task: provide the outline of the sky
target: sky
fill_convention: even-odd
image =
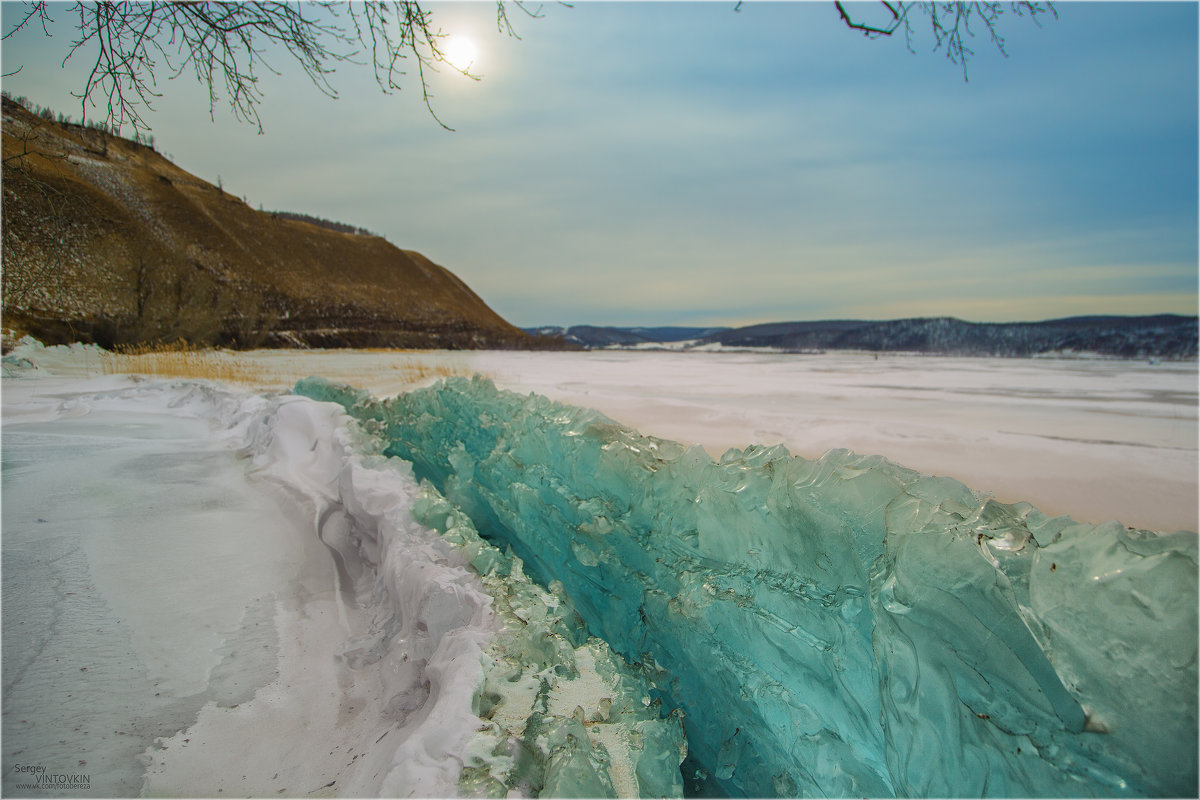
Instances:
[[[328,98],[283,56],[269,59],[281,75],[262,74],[262,129],[237,120],[189,76],[157,82],[162,96],[146,116],[158,149],[184,168],[263,209],[296,211],[365,227],[452,270],[508,321],[518,325],[742,325],[768,321],[952,316],[973,321],[1036,320],[1083,314],[1198,313],[1198,28],[1196,3],[1057,3],[1057,19],[1003,18],[1006,57],[980,35],[965,76],[918,26],[911,50],[902,37],[870,40],[843,25],[832,2],[702,2],[546,4],[536,19],[509,8],[519,39],[497,31],[495,3],[428,3],[436,27],[474,43],[476,82],[444,67],[432,77],[433,109],[454,132],[445,131],[424,107],[414,70],[399,93],[381,94],[369,69],[345,65],[330,80],[340,96]],[[59,5],[49,40],[38,26],[3,42],[3,89],[77,118],[89,64],[81,54],[62,64],[71,40],[69,6]],[[3,2],[3,28],[8,32],[23,4]],[[875,4],[850,4],[867,14]]]

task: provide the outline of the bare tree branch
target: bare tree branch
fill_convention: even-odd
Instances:
[[[862,31],[868,35],[890,36],[896,30],[900,23],[900,16],[894,7],[885,2],[881,3],[893,14],[892,24],[887,27],[878,27],[855,21],[850,15],[841,1],[837,0],[835,5],[840,17],[849,28]]]
[[[452,131],[434,112],[429,72],[448,62],[440,45],[444,35],[419,0],[367,0],[363,2],[187,2],[180,0],[151,0],[147,2],[75,2],[76,33],[63,64],[78,55],[95,53],[79,96],[86,120],[89,106],[99,107],[104,121],[117,130],[131,124],[136,135],[151,130],[145,116],[159,97],[156,80],[162,73],[173,79],[189,71],[209,92],[210,116],[224,97],[235,117],[263,128],[258,108],[264,98],[258,78],[263,71],[279,74],[267,58],[289,58],[322,93],[337,98],[331,77],[338,65],[369,63],[378,86],[388,94],[402,89],[401,79],[414,64],[425,106],[439,125]],[[1004,14],[1035,19],[1047,13],[1057,16],[1051,2],[899,2],[895,0],[850,4],[837,0],[833,4],[843,24],[871,38],[890,36],[903,29],[909,50],[913,50],[913,11],[927,17],[936,50],[941,50],[965,72],[977,24],[1002,54],[1008,54],[997,24]],[[6,39],[37,21],[49,37],[52,5],[43,0],[27,4],[26,14],[2,37]],[[514,7],[529,18],[542,17],[542,6],[533,7],[520,0],[497,0],[497,28],[517,38],[508,10]],[[451,66],[461,73],[477,80],[467,69]]]
[[[497,29],[511,37],[521,39],[508,18],[507,8],[510,4],[502,0],[497,1]],[[531,10],[523,0],[512,0],[511,4],[527,16],[532,19],[540,18],[544,15],[540,5],[535,9]],[[559,3],[564,6],[571,7],[566,3]]]
[[[998,23],[1005,14],[1017,17],[1027,16],[1040,25],[1039,16],[1046,14],[1058,18],[1053,3],[1027,2],[891,2],[883,0],[877,5],[858,4],[853,7],[854,14],[859,14],[862,9],[875,8],[883,22],[867,22],[863,16],[851,16],[851,10],[839,0],[834,4],[840,18],[847,27],[860,31],[870,38],[890,36],[903,29],[907,45],[912,51],[914,34],[912,12],[916,11],[927,17],[934,40],[933,51],[944,49],[948,59],[962,67],[965,80],[967,76],[967,60],[975,54],[969,43],[977,36],[970,26],[977,21],[986,30],[987,38],[1007,58],[1006,44],[998,29]]]
[[[23,18],[8,32],[3,35],[2,39],[7,39],[24,28],[28,23],[32,19],[36,16],[41,24],[44,33],[47,37],[51,36],[47,26],[50,21],[47,12],[46,3],[42,2],[28,4],[27,12]]]
[[[117,129],[130,124],[136,133],[150,130],[145,114],[159,97],[157,78],[164,74],[171,80],[189,71],[208,90],[211,115],[224,98],[235,117],[263,128],[258,109],[263,99],[259,78],[263,71],[280,74],[268,59],[286,58],[299,67],[317,88],[330,97],[338,97],[330,78],[338,65],[370,63],[377,83],[386,94],[399,91],[406,67],[415,63],[424,103],[437,122],[448,129],[434,113],[428,72],[448,63],[440,45],[445,34],[434,26],[431,13],[416,0],[352,2],[186,2],[157,0],[150,2],[78,2],[73,5],[77,34],[62,64],[85,53],[95,53],[79,96],[86,117],[90,106],[98,107],[105,120]],[[3,38],[8,38],[38,19],[48,36],[52,5],[44,1],[29,3],[27,12]],[[513,36],[503,0],[498,0],[499,17]],[[519,2],[512,3],[533,18],[539,15]],[[450,66],[475,80],[467,69]]]

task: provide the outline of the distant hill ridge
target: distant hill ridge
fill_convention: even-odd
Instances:
[[[659,329],[586,326],[535,328],[526,331],[560,335],[583,347],[645,348],[657,344],[670,349],[763,348],[787,352],[812,352],[830,350],[853,350],[883,352],[909,352],[946,355],[1014,357],[1054,354],[1094,354],[1113,357],[1184,359],[1197,357],[1200,328],[1197,316],[1164,314],[1147,316],[1082,316],[1036,322],[976,323],[949,317],[900,319],[883,321],[839,320],[775,322],[730,329],[667,328]],[[667,331],[666,335],[648,333],[657,330]]]
[[[692,327],[670,326],[648,327],[621,327],[578,325],[569,327],[555,326],[532,327],[522,329],[531,335],[546,337],[559,337],[567,343],[589,348],[617,346],[621,347],[678,342],[702,338],[729,329],[720,327]]]
[[[361,229],[291,212],[262,212],[172,163],[149,146],[113,135],[110,131],[61,122],[3,98],[3,271],[4,325],[49,342],[92,341],[105,345],[185,339],[199,343],[247,346],[530,347],[535,341],[500,317],[458,277],[415,251],[403,250]]]

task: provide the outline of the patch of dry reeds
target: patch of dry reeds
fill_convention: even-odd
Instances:
[[[284,388],[313,373],[312,367],[304,364],[304,359],[281,359],[268,365],[252,354],[196,346],[181,340],[170,344],[119,346],[101,359],[100,366],[103,374],[135,374],[166,378],[202,379],[259,387]],[[466,376],[474,373],[459,365],[425,361],[416,355],[420,351],[402,350],[372,350],[381,355],[411,353],[413,357],[381,363],[374,371],[377,376],[388,373],[389,381],[415,386],[445,377]],[[366,377],[350,369],[342,371],[335,368],[325,377],[357,386]]]
[[[432,364],[409,360],[392,364],[391,368],[402,373],[400,377],[410,382],[415,383],[451,377],[466,377],[472,373],[458,366],[441,363]]]
[[[199,379],[256,385],[286,383],[286,377],[264,369],[260,365],[239,361],[235,352],[191,346],[184,341],[166,345],[119,346],[102,361],[102,371],[106,374],[138,374],[158,377]]]

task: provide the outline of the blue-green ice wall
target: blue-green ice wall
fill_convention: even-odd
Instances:
[[[339,402],[390,440],[389,454],[405,458],[473,518],[483,535],[510,546],[542,580],[560,580],[593,633],[650,672],[668,708],[682,707],[690,751],[730,792],[753,796],[964,796],[1195,795],[1197,788],[1197,536],[1189,531],[1163,535],[1047,517],[1025,504],[1006,506],[977,496],[956,481],[926,477],[882,459],[837,450],[815,461],[794,457],[781,447],[730,451],[717,463],[700,449],[640,435],[592,411],[498,390],[485,379],[455,379],[384,402],[311,378],[297,385],[299,394]]]

